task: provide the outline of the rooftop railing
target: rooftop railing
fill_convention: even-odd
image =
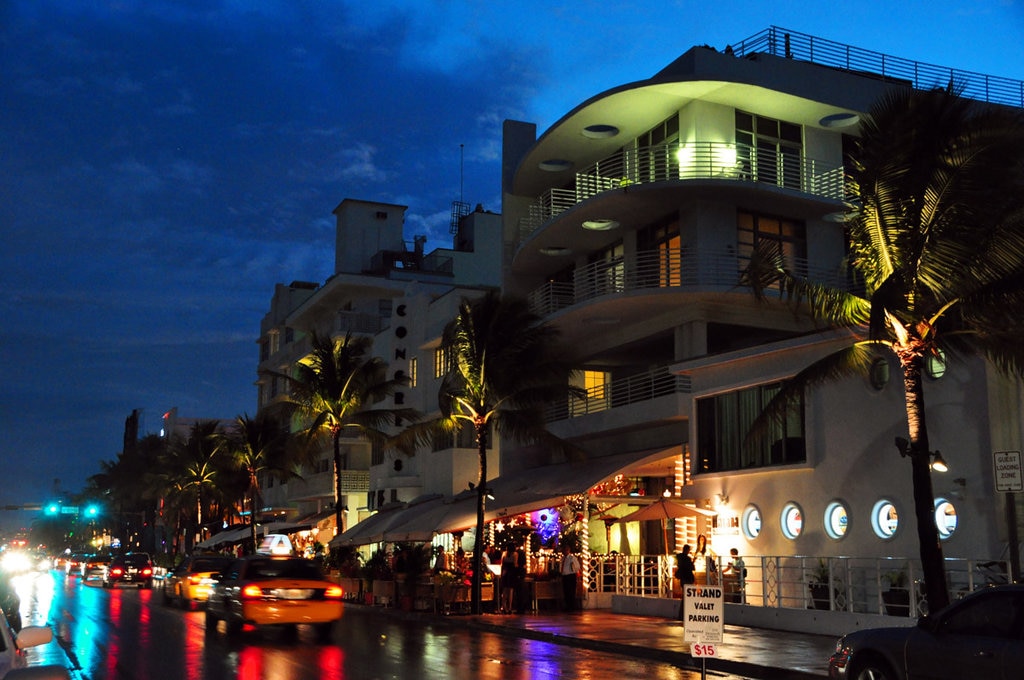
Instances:
[[[747,145],[721,142],[676,142],[661,145],[622,150],[577,172],[572,188],[552,188],[545,192],[530,206],[527,217],[520,223],[520,238],[524,239],[559,214],[602,193],[631,186],[673,180],[716,179],[764,183],[834,200],[844,200],[844,179],[842,166],[800,156],[795,150],[768,150]]]
[[[876,74],[882,77],[906,81],[918,90],[952,85],[962,96],[981,101],[1024,108],[1024,81],[923,63],[852,46],[773,26],[730,46],[736,56],[743,57],[758,53],[765,53],[837,68],[853,72]]]

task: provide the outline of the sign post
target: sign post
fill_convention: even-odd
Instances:
[[[691,656],[701,659],[701,677],[706,679],[706,658],[718,655],[714,644],[722,643],[724,635],[724,605],[723,588],[719,586],[706,586],[689,584],[683,586],[684,606],[684,641],[690,643]]]
[[[1024,471],[1022,467],[1020,451],[1000,451],[993,454],[993,468],[995,480],[996,492],[1006,492],[1006,517],[1008,533],[1008,543],[1010,559],[1010,582],[1016,582],[1020,575],[1019,542],[1016,520],[1016,512],[1015,493],[1024,491]]]

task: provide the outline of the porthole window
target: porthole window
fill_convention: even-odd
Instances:
[[[793,539],[797,538],[802,533],[803,525],[803,512],[799,505],[793,502],[789,502],[784,507],[781,514],[780,519],[783,534],[786,538]]]
[[[845,536],[847,531],[849,518],[847,506],[843,502],[837,501],[832,501],[826,508],[824,518],[824,527],[827,535],[834,539],[839,539]]]
[[[934,379],[939,379],[946,373],[946,356],[944,350],[938,350],[936,354],[932,354],[927,357],[925,361],[925,372],[928,377]]]
[[[875,504],[872,511],[872,527],[876,535],[880,538],[887,540],[894,537],[899,527],[899,519],[897,510],[892,501],[884,499]]]
[[[957,512],[955,506],[947,499],[939,497],[935,502],[935,520],[940,540],[946,540],[950,538],[956,530],[958,521]]]
[[[888,384],[890,377],[890,369],[889,362],[884,358],[879,357],[872,362],[869,373],[869,381],[872,388],[877,391],[881,390]]]
[[[741,520],[741,529],[744,535],[748,539],[753,539],[759,536],[762,528],[762,519],[760,511],[756,506],[750,505],[744,511]]]

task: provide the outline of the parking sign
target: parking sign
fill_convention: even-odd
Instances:
[[[723,588],[719,586],[705,586],[693,584],[684,586],[684,642],[705,643],[715,644],[723,642],[724,626],[724,607]]]

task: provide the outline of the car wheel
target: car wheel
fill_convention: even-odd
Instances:
[[[849,677],[850,680],[898,680],[898,677],[885,660],[875,655],[870,654],[861,659],[856,661],[851,667]]]

